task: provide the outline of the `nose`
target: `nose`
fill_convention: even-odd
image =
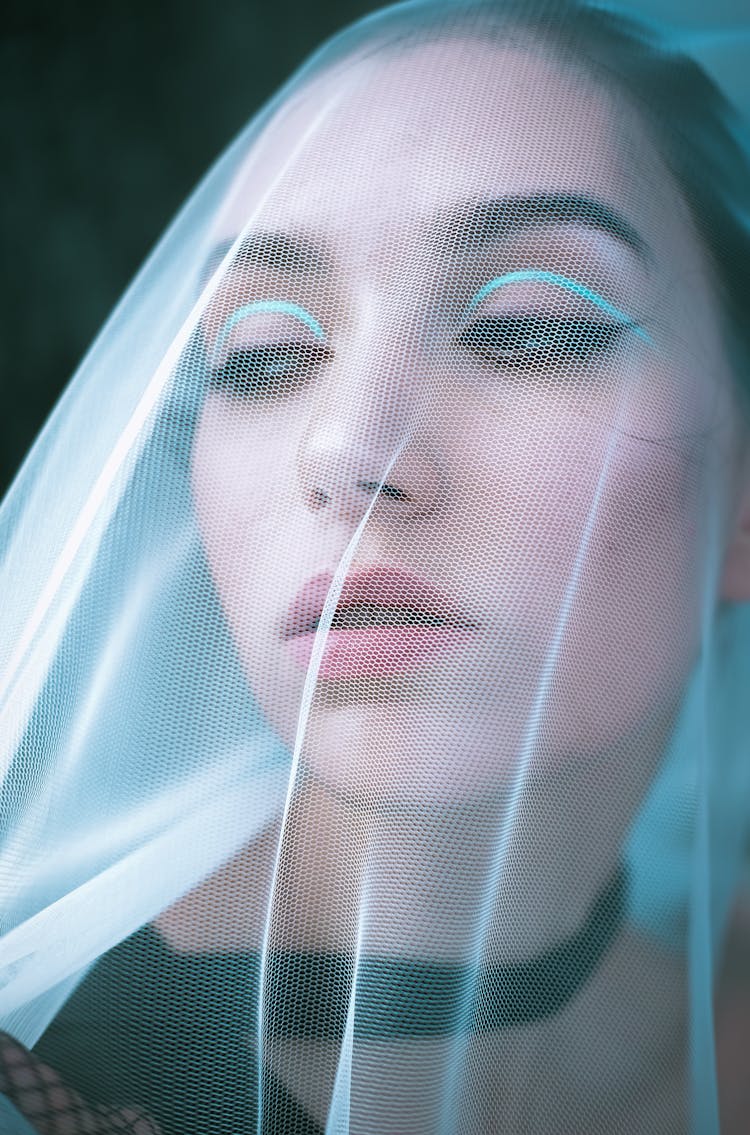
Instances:
[[[304,502],[311,511],[320,513],[322,519],[356,524],[376,494],[373,517],[398,521],[431,515],[441,507],[446,493],[445,463],[441,460],[435,443],[421,427],[407,387],[415,382],[387,382],[381,377],[381,381],[363,383],[333,384],[313,409],[298,451],[298,475]]]

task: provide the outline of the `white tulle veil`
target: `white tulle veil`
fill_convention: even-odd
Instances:
[[[732,909],[746,890],[750,813],[750,606],[726,576],[750,453],[750,338],[740,316],[750,194],[744,123],[719,93],[738,94],[747,27],[647,28],[619,10],[561,2],[415,2],[377,12],[325,45],[248,125],[195,190],[103,328],[22,467],[0,513],[0,1029],[43,1055],[86,1098],[101,1084],[101,1107],[139,1106],[165,1135],[190,1135],[211,1112],[214,1132],[302,1131],[287,1096],[324,1132],[719,1131],[713,1004]],[[201,1065],[199,1027],[164,1057],[182,1086],[148,1096],[161,1071],[119,1028],[117,1004],[104,1003],[85,1043],[104,1055],[101,1072],[75,1084],[77,1010],[110,957],[123,958],[119,988],[149,987],[154,944],[175,1004],[245,1005],[244,1040]],[[38,1129],[9,1088],[0,1131]],[[699,80],[714,100],[692,127],[686,92]],[[611,35],[628,37],[632,62],[618,71]],[[638,57],[644,86],[627,90]],[[129,954],[147,933],[152,954]]]

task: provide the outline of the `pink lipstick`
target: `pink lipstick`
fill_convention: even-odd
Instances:
[[[352,678],[400,673],[415,668],[476,639],[478,626],[455,607],[451,599],[432,585],[407,572],[386,567],[377,567],[351,575],[345,580],[327,637],[318,675],[324,679]],[[324,604],[333,579],[332,573],[324,573],[309,580],[295,597],[282,624],[281,635],[295,662],[304,669],[308,666]]]

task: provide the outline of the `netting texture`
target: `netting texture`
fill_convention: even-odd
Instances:
[[[0,804],[0,1132],[49,1135],[445,1135],[728,1132],[747,1130],[743,1074],[729,1075],[750,1029],[747,901],[750,822],[750,384],[742,287],[750,262],[745,210],[750,193],[741,122],[690,53],[630,17],[576,3],[409,3],[372,16],[323,47],[232,144],[191,197],[109,320],[36,443],[2,508]],[[717,1022],[727,1006],[734,1031],[726,1043]]]

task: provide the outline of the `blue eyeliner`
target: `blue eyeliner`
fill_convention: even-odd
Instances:
[[[508,272],[487,282],[476,294],[469,303],[468,310],[469,314],[492,292],[507,284],[534,281],[539,281],[564,288],[586,299],[610,316],[626,326],[645,342],[653,346],[653,341],[646,331],[630,317],[590,288],[567,276],[545,270],[529,269]]]
[[[299,305],[289,301],[279,300],[257,300],[246,304],[234,310],[224,322],[213,346],[212,355],[215,356],[222,348],[228,336],[236,325],[250,315],[264,313],[279,313],[293,316],[305,324],[312,332],[319,341],[324,341],[326,337],[322,327],[316,319],[305,309]]]

